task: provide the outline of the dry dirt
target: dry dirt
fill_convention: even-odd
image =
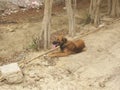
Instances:
[[[120,33],[120,21],[117,21],[117,22],[111,25],[109,25],[99,30],[98,32],[90,34],[84,37],[83,38],[86,44],[86,51],[83,52],[78,54],[67,56],[68,57],[57,58],[50,60],[45,60],[43,57],[39,58],[33,62],[25,66],[23,70],[24,75],[24,79],[23,83],[19,84],[8,85],[1,82],[0,90],[120,90],[120,60]],[[32,53],[29,57],[29,59],[33,57],[38,54],[36,54]]]
[[[18,61],[25,58],[29,48],[31,48],[33,38],[32,37],[39,35],[41,27],[41,24],[43,16],[43,8],[41,9],[31,9],[26,11],[22,10],[20,12],[16,13],[6,16],[0,16],[0,61],[1,59],[0,65],[11,62]],[[64,31],[64,33],[67,33],[68,29],[68,25],[66,11],[63,9],[64,5],[60,5],[62,4],[55,6],[53,7],[52,20],[52,32],[59,31]],[[79,33],[80,29],[80,24],[82,17],[83,19],[86,12],[86,7],[88,7],[88,3],[87,3],[83,1],[83,3],[78,3],[78,13],[76,14],[77,24],[77,30]],[[81,4],[83,4],[86,3],[86,5],[84,5],[84,9]],[[54,34],[58,34],[61,32],[58,32]]]
[[[24,79],[23,83],[19,84],[14,84],[10,85],[3,83],[5,82],[0,82],[0,90],[120,90],[120,21],[118,21],[110,25],[107,25],[103,28],[94,33],[88,34],[87,36],[83,37],[82,37],[86,44],[86,50],[83,52],[78,54],[67,56],[68,57],[57,58],[50,60],[46,60],[42,57],[27,65],[23,68],[24,78]],[[40,31],[40,22],[34,22],[28,23],[30,22],[27,23],[23,23],[15,25],[5,25],[1,26],[0,37],[1,35],[0,50],[0,55],[3,57],[7,56],[5,57],[11,56],[13,51],[19,52],[24,49],[30,42],[30,37]],[[63,13],[61,14],[53,14],[55,15],[53,19],[55,23],[53,24],[54,30],[58,29],[62,27],[63,30],[67,28],[66,24],[66,20],[64,20],[67,16]],[[19,53],[19,57],[14,57],[19,59],[17,61],[24,58],[25,56],[25,60],[29,60],[34,57],[40,54],[42,52],[29,52],[29,54],[25,52],[20,52],[22,53]],[[85,26],[88,28],[83,30],[91,31],[93,28],[90,26]],[[81,15],[78,14],[77,17],[81,18]],[[85,12],[82,9],[81,12]],[[11,27],[12,29],[14,31],[11,31]],[[7,43],[4,41],[5,39]],[[19,43],[23,43],[22,45]],[[78,34],[77,39],[79,36]],[[65,25],[63,26],[60,25]],[[5,59],[0,59],[3,60]]]

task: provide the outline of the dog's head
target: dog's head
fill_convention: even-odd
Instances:
[[[60,46],[66,43],[67,41],[67,39],[66,38],[62,36],[60,36],[56,37],[56,39],[51,43],[54,45],[56,46],[54,47]]]

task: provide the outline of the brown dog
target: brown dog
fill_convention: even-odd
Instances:
[[[72,41],[68,41],[67,38],[66,38],[62,36],[58,36],[55,41],[54,40],[52,44],[56,46],[54,47],[60,46],[60,51],[58,52],[53,53],[48,55],[48,56],[53,57],[61,57],[66,56],[72,54],[81,52],[85,46],[85,45],[84,41],[80,39],[81,40]]]

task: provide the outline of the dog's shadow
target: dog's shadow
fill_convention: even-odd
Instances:
[[[44,55],[42,58],[41,64],[47,67],[51,66],[55,66],[56,64],[59,60],[59,58],[57,57],[52,58],[47,56],[48,55]]]
[[[46,55],[45,54],[42,58],[41,64],[47,67],[51,66],[55,66],[59,60],[59,57],[50,57]],[[86,51],[87,49],[87,47],[86,47],[79,53],[82,53]],[[78,52],[77,54],[79,54]],[[73,53],[73,55],[74,55],[74,54]]]

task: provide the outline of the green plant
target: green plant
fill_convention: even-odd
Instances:
[[[43,40],[37,35],[32,37],[32,42],[29,46],[30,49],[37,51],[41,50],[43,47]]]
[[[83,20],[83,26],[84,26],[90,23],[91,22],[91,18],[89,14],[87,13],[86,12]]]
[[[85,24],[89,24],[91,22],[91,18],[89,14],[86,15]]]

